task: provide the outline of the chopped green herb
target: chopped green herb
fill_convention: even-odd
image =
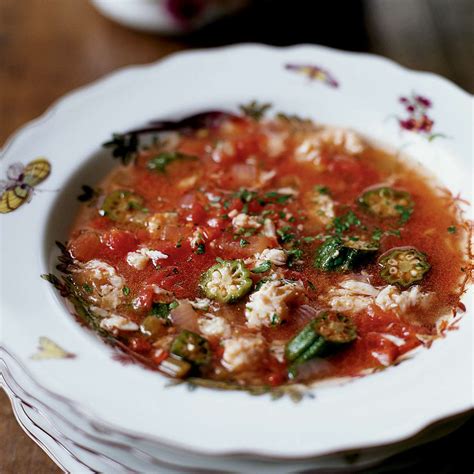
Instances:
[[[176,244],[176,248],[178,248],[182,247],[182,243],[183,239],[184,238],[180,237],[177,242]]]
[[[255,234],[257,230],[255,229],[247,229],[243,234],[244,237],[249,237]]]
[[[85,283],[82,286],[83,289],[88,293],[92,293],[93,289],[89,284]]]
[[[122,289],[122,293],[126,296],[128,296],[130,293],[130,288],[126,286],[125,285]]]
[[[292,194],[282,194],[274,191],[270,191],[265,194],[265,198],[273,200],[277,203],[279,204],[283,204],[287,202],[291,197],[292,199]]]
[[[240,245],[242,248],[249,244],[250,242],[244,239],[241,239],[240,241]]]
[[[353,211],[350,211],[345,214],[339,217],[335,217],[330,225],[330,228],[334,228],[334,232],[340,235],[347,231],[353,226],[360,227],[362,224],[360,220]]]
[[[413,212],[413,207],[409,207],[400,205],[396,205],[395,208],[400,214],[400,222],[401,224],[405,224],[410,218]]]
[[[290,268],[294,266],[301,259],[303,255],[303,251],[301,249],[295,248],[294,249],[290,249],[287,253],[287,264]]]
[[[308,286],[312,291],[316,291],[316,287],[309,279],[307,282]]]
[[[452,225],[447,228],[447,231],[451,234],[452,234],[456,233],[457,229],[456,230],[456,226]]]
[[[174,301],[170,303],[165,303],[157,302],[153,303],[151,308],[150,315],[154,316],[161,319],[168,321],[170,320],[170,311],[178,306],[178,301]]]
[[[169,304],[168,306],[170,310],[174,309],[179,306],[179,305],[178,301],[174,301],[170,303]]]
[[[168,165],[178,160],[195,160],[199,159],[196,156],[190,155],[175,151],[168,152],[163,152],[150,159],[147,164],[147,168],[150,170],[155,171],[162,173],[165,173]]]
[[[242,203],[248,203],[252,201],[257,195],[258,194],[254,191],[250,191],[244,188],[243,188],[233,194],[235,195],[233,196],[240,199]]]
[[[279,324],[280,323],[280,319],[278,315],[275,313],[273,313],[270,318],[270,322],[271,326],[274,326]]]
[[[288,232],[288,231],[292,230],[291,226],[286,226],[282,228],[277,230],[277,233],[280,239],[281,243],[287,243],[295,239],[295,234]]]
[[[264,273],[271,269],[271,262],[267,260],[261,264],[253,269],[252,272],[253,273]]]
[[[199,255],[205,253],[205,244],[203,243],[202,243],[198,244],[198,245],[195,253]]]
[[[320,194],[326,195],[330,195],[330,191],[328,187],[319,185],[316,185],[314,188],[314,190]]]
[[[380,241],[383,235],[383,231],[381,229],[377,228],[373,231],[372,236],[372,240],[377,242]]]

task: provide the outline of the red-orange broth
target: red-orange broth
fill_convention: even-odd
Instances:
[[[450,194],[437,188],[414,167],[369,144],[351,132],[317,126],[309,122],[282,117],[266,121],[228,115],[201,128],[188,128],[159,134],[159,139],[140,149],[131,164],[116,167],[86,199],[75,222],[67,248],[73,259],[69,274],[76,292],[88,308],[102,334],[110,335],[147,365],[179,377],[197,377],[249,386],[277,386],[291,382],[308,382],[330,377],[353,376],[391,365],[405,353],[438,334],[439,319],[457,307],[469,264],[464,242],[468,231]],[[356,328],[356,338],[300,364],[293,373],[284,346],[322,311],[344,314]],[[380,248],[349,269],[324,270],[314,265],[319,246],[338,231],[336,219],[349,215],[357,217],[340,235],[343,240],[356,239],[375,241]],[[377,297],[389,285],[381,276],[380,257],[390,249],[409,246],[424,254],[431,267],[420,280],[401,288],[394,283],[389,306],[377,304]],[[239,260],[249,272],[251,287],[234,302],[203,301],[202,275],[217,262]],[[372,187],[383,186],[409,193],[413,203],[412,213],[404,216],[401,208],[390,218],[375,215],[359,204],[357,199]],[[165,363],[187,358],[173,353],[173,342],[183,329],[205,338],[208,355],[205,363],[189,362],[180,373],[169,372]],[[257,326],[249,323],[245,308],[261,282],[277,281],[287,296],[256,296]],[[132,201],[118,217],[104,207],[104,199],[115,190],[137,193],[141,202]],[[276,260],[258,261],[258,254],[270,255],[266,249],[279,249]],[[340,286],[354,285],[354,281],[365,284],[365,295]],[[276,312],[266,315],[262,301]],[[151,170],[149,161],[161,156]]]

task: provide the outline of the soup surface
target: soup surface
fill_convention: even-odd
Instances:
[[[240,116],[217,112],[199,114],[179,122],[159,122],[153,128],[117,135],[107,145],[122,162],[96,189],[84,186],[83,204],[58,267],[65,272],[63,288],[81,317],[102,335],[149,366],[177,379],[199,380],[215,386],[270,387],[296,383],[307,383],[330,377],[355,376],[389,366],[414,347],[428,343],[440,332],[440,317],[456,311],[469,266],[465,243],[468,230],[451,195],[434,187],[418,169],[369,144],[349,130],[319,126],[307,120],[281,114],[267,121],[255,104]]]

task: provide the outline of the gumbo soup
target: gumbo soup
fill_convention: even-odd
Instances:
[[[121,162],[96,188],[84,187],[83,204],[62,254],[60,269],[65,272],[62,288],[74,304],[76,311],[93,329],[143,363],[171,377],[246,388],[311,382],[332,377],[355,376],[391,365],[413,348],[430,342],[443,328],[442,317],[456,311],[468,272],[469,262],[465,244],[469,228],[462,220],[453,196],[435,187],[420,170],[365,141],[352,131],[318,125],[308,120],[282,114],[264,120],[260,109],[249,107],[240,115],[217,112],[200,114],[181,121],[160,123],[151,128],[117,135],[106,145]]]

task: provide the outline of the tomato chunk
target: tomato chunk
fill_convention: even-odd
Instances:
[[[94,232],[84,232],[71,242],[70,247],[70,251],[74,258],[82,262],[86,262],[93,259],[101,257],[106,249],[104,245],[101,241],[98,235]]]
[[[117,229],[113,229],[110,231],[105,233],[102,237],[102,241],[109,250],[111,254],[118,258],[122,257],[137,247],[138,242],[135,236],[131,233],[126,231],[122,231]]]

